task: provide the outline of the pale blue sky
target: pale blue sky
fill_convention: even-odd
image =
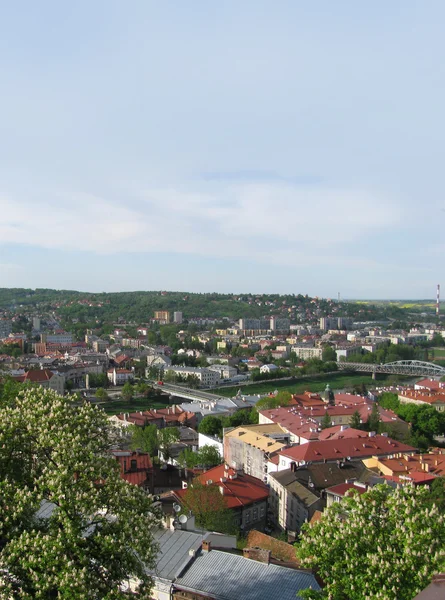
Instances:
[[[71,2],[21,0],[0,3],[0,286],[50,287],[100,291],[147,289],[236,292],[290,292],[346,298],[434,297],[436,283],[443,283],[445,201],[443,169],[445,130],[445,3],[441,0],[346,1],[254,0],[213,2],[203,1],[96,0]]]

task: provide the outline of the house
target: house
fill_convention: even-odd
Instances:
[[[275,523],[279,528],[296,537],[299,533],[303,524],[311,519],[316,510],[321,510],[324,504],[319,494],[315,494],[311,489],[301,484],[294,474],[295,469],[290,469],[269,474],[270,492],[270,512]]]
[[[413,390],[408,389],[398,393],[398,398],[401,403],[411,403],[426,406],[428,405],[433,407],[437,410],[441,412],[445,411],[445,390],[441,389],[431,391],[428,389],[418,389]]]
[[[114,450],[111,452],[121,467],[121,478],[131,484],[142,488],[148,492],[153,492],[153,465],[150,456],[144,452],[136,452],[128,451]]]
[[[121,386],[128,382],[134,381],[134,372],[127,369],[119,368],[112,368],[107,371],[107,376],[109,381],[115,386]]]
[[[165,374],[170,373],[176,374],[186,378],[189,376],[194,376],[198,378],[201,386],[204,387],[212,387],[216,385],[220,382],[220,377],[219,373],[206,368],[193,367],[165,366]]]
[[[176,579],[173,585],[172,598],[176,600],[182,599],[245,600],[301,600],[300,591],[310,588],[318,591],[320,587],[313,574],[307,571],[284,567],[270,563],[266,552],[256,552],[256,556],[265,562],[217,550],[212,550],[210,546],[203,545],[203,549],[180,577]]]
[[[268,473],[288,469],[294,463],[298,466],[320,462],[331,462],[343,464],[349,461],[362,460],[376,456],[387,457],[393,457],[404,453],[410,455],[416,452],[414,448],[383,435],[376,435],[371,431],[368,438],[329,439],[292,447],[281,450],[268,463]]]
[[[270,455],[286,447],[288,442],[288,437],[284,430],[278,425],[274,424],[268,424],[264,425],[256,425],[237,427],[224,433],[224,458],[227,464],[236,469],[243,469],[245,473],[257,478],[262,481],[267,482],[267,466]]]
[[[226,463],[215,467],[198,476],[199,481],[204,485],[213,485],[218,487],[225,500],[227,507],[233,512],[235,524],[245,532],[253,528],[263,530],[266,524],[267,506],[269,494],[269,488],[261,481],[239,470],[232,469]],[[182,506],[185,501],[186,489],[173,492]]]
[[[109,419],[114,425],[125,428],[131,425],[136,425],[142,427],[153,424],[160,428],[171,426],[181,426],[185,425],[196,428],[196,414],[185,411],[178,405],[172,406],[159,409],[149,409],[145,411],[140,411],[129,413],[123,413],[109,417]]]
[[[164,354],[150,354],[146,356],[147,368],[154,367],[161,369],[165,369],[171,365],[171,358]],[[146,369],[146,378],[147,376],[148,369]]]
[[[65,376],[47,369],[36,370],[38,369],[33,369],[22,375],[13,378],[20,383],[28,383],[35,384],[47,389],[51,389],[60,395],[64,395],[65,381]]]
[[[366,483],[375,479],[375,474],[367,468],[362,461],[351,461],[344,463],[316,463],[297,467],[294,463],[291,468],[269,474],[270,493],[269,504],[269,515],[272,521],[281,529],[286,531],[292,536],[298,534],[303,523],[307,521],[312,521],[315,515],[323,510],[326,505],[326,498],[325,489],[352,481],[360,481]]]
[[[268,374],[276,372],[278,369],[278,367],[274,364],[264,364],[264,365],[260,367],[260,373],[268,373]]]
[[[352,490],[356,493],[360,495],[366,492],[368,488],[367,484],[360,482],[355,481],[353,482],[347,482],[335,485],[325,490],[326,498],[326,504],[329,508],[334,502],[338,502],[342,500],[345,496],[353,493]]]
[[[435,380],[427,379],[423,379],[415,383],[414,388],[416,390],[428,390],[432,392],[437,392],[441,390],[445,391],[445,382]]]
[[[366,466],[382,475],[385,479],[399,483],[428,484],[432,482],[436,477],[445,477],[445,454],[440,450],[435,452],[416,454],[399,454],[394,457],[374,457],[364,460]]]

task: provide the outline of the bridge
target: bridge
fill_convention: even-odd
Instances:
[[[153,388],[158,389],[170,395],[196,402],[213,402],[228,401],[227,397],[217,395],[198,389],[193,389],[172,384],[166,383],[165,382],[161,385],[157,383],[152,383]]]
[[[445,368],[433,363],[414,360],[403,360],[384,364],[341,362],[337,363],[339,370],[348,370],[372,373],[373,379],[377,373],[390,374],[396,374],[412,376],[425,376],[440,377],[445,376]]]

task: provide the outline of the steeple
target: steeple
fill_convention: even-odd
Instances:
[[[335,399],[334,392],[330,389],[330,385],[328,384],[327,384],[324,394],[324,400],[331,406],[335,406]]]

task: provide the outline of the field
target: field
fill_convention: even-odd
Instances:
[[[430,354],[431,358],[445,358],[445,348],[443,347],[435,347],[430,349]]]
[[[294,382],[287,381],[261,382],[256,384],[226,388],[220,388],[211,392],[230,397],[235,396],[239,389],[247,395],[266,394],[275,390],[284,390],[293,393],[301,393],[305,391],[319,392],[324,390],[328,382],[332,390],[346,390],[350,389],[355,385],[364,383],[368,387],[373,387],[377,385],[384,385],[391,376],[379,375],[375,381],[370,375],[337,373],[339,374],[322,375],[308,379],[301,379]]]

